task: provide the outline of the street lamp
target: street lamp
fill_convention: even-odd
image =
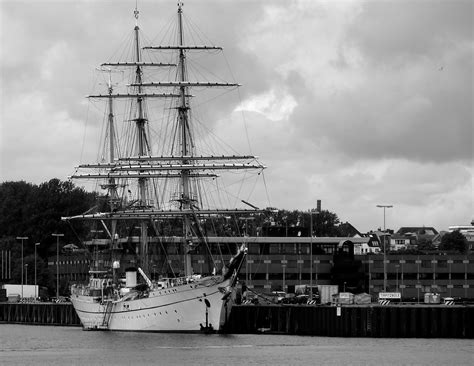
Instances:
[[[35,300],[36,300],[38,296],[37,287],[37,246],[41,244],[38,242],[39,243],[35,243],[35,247],[34,256],[35,267],[34,271],[35,271],[34,275],[35,293]]]
[[[24,283],[23,276],[24,261],[23,248],[23,244],[24,240],[28,240],[30,238],[26,237],[18,237],[15,239],[20,240],[21,240],[21,296],[23,299],[23,281]]]
[[[384,235],[383,238],[384,255],[383,257],[384,267],[383,265],[384,271],[384,282],[383,284],[384,288],[384,292],[386,292],[387,284],[387,279],[386,260],[386,242],[385,235]],[[385,214],[386,208],[391,208],[394,206],[392,205],[378,205],[375,207],[382,208],[383,208],[384,216],[384,234],[385,234],[386,228],[385,223]]]
[[[28,278],[27,279],[28,275],[27,276],[28,271],[27,273],[28,268],[28,264],[23,265],[25,266],[25,285],[27,285],[27,280]]]
[[[282,264],[282,270],[283,274],[282,283],[282,291],[285,291],[286,293],[285,288],[285,279],[286,275],[285,270],[286,268],[286,264]]]
[[[317,210],[315,213],[313,209],[311,209],[310,212],[310,300],[313,300],[313,213],[318,214],[320,213]]]
[[[57,256],[56,265],[57,269],[56,288],[56,300],[60,299],[59,298],[59,237],[63,237],[65,235],[61,233],[53,233],[52,236],[55,236],[57,239]]]
[[[288,235],[288,218],[286,215],[281,218],[285,221],[285,237],[289,236]]]
[[[396,271],[396,292],[399,292],[398,279],[398,273],[399,265],[397,265],[399,264],[395,265]]]

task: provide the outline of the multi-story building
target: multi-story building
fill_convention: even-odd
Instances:
[[[381,248],[376,236],[350,238],[332,237],[230,237],[208,238],[208,245],[213,257],[203,251],[193,256],[192,266],[195,271],[201,273],[211,273],[214,269],[221,270],[224,263],[228,262],[236,247],[245,242],[248,248],[248,254],[245,262],[240,271],[240,281],[255,291],[266,292],[277,290],[293,292],[296,285],[307,284],[337,284],[341,291],[367,292],[374,296],[383,291],[399,291],[405,300],[422,301],[425,292],[436,292],[444,296],[467,298],[474,299],[474,254],[447,255],[443,254],[417,255],[359,253],[357,248]],[[180,238],[168,238],[168,242],[159,242],[154,238],[150,238],[150,269],[152,279],[157,279],[161,273],[170,276],[183,273],[184,265],[183,253],[179,252],[177,243]],[[59,267],[60,280],[71,283],[82,282],[87,278],[92,253],[86,258],[83,252],[62,253],[59,257]],[[127,243],[131,246],[130,254],[124,255],[121,260],[123,266],[135,265],[133,257],[133,241],[139,241],[137,237],[129,239]],[[56,257],[50,257],[49,262],[55,275]],[[111,259],[96,254],[100,260],[107,261]]]

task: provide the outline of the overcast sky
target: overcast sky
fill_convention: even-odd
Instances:
[[[222,110],[215,125],[218,133],[232,135],[221,122],[244,110],[253,153],[266,165],[265,179],[271,206],[283,209],[310,209],[321,199],[323,208],[336,213],[343,222],[349,221],[362,232],[383,227],[383,212],[376,204],[392,204],[386,215],[386,227],[397,230],[401,226],[431,226],[444,231],[451,225],[468,225],[473,218],[473,62],[473,2],[469,0],[317,1],[258,1],[186,0],[184,6],[185,13],[213,43],[223,47],[233,75],[240,84],[241,101]],[[0,0],[1,20],[1,158],[0,181],[21,180],[38,184],[55,177],[65,181],[83,155],[84,126],[89,110],[84,96],[91,92],[92,72],[101,62],[109,60],[134,25],[133,11],[136,0],[56,0]],[[139,2],[141,29],[151,40],[176,13],[176,0],[143,1]]]

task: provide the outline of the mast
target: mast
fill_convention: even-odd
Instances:
[[[184,34],[182,20],[182,9],[183,3],[178,2],[178,16],[179,46],[178,79],[183,85],[179,86],[181,96],[178,108],[178,118],[181,140],[181,145],[182,165],[187,165],[189,162],[185,157],[192,153],[190,143],[190,138],[188,139],[189,130],[188,121],[188,108],[186,104],[186,66],[185,62],[186,60],[184,44]],[[192,244],[191,240],[192,236],[191,223],[191,219],[189,215],[183,215],[183,239],[185,271],[186,276],[192,275],[191,257],[190,252]],[[180,170],[181,181],[180,208],[183,210],[188,210],[192,208],[190,190],[190,170]]]
[[[108,91],[109,95],[108,102],[109,111],[108,116],[109,140],[109,163],[113,163],[115,159],[115,128],[114,123],[113,100],[112,96],[113,92],[113,87],[111,77],[111,70],[109,69]],[[116,231],[117,225],[117,220],[111,220],[111,227],[110,234],[112,253],[112,268],[113,278],[116,282],[116,270],[115,266],[117,245]],[[118,201],[117,185],[114,177],[109,177],[107,186],[109,197],[110,211],[114,211],[117,205]]]
[[[115,132],[113,102],[113,89],[112,80],[111,76],[112,70],[108,69],[109,74],[108,85],[108,123],[109,143],[108,160],[109,164],[113,164],[115,159]],[[107,189],[109,196],[110,211],[113,211],[116,205],[118,200],[117,185],[114,177],[109,177],[108,183],[102,187]],[[115,233],[115,230],[112,231]]]
[[[137,133],[137,155],[140,156],[149,155],[149,149],[146,136],[146,130],[145,128],[146,120],[144,116],[143,97],[138,96],[136,100],[137,104],[137,119],[136,117],[135,122]],[[139,12],[137,8],[135,8],[134,15],[136,19],[136,24],[134,29],[135,37],[135,60],[136,64],[135,75],[136,90],[139,95],[142,93],[142,76],[140,44],[138,20]],[[146,274],[148,271],[148,236],[147,232],[148,227],[146,222],[143,219],[140,223],[140,250],[139,254],[140,258],[140,265]],[[147,178],[141,177],[138,180],[138,184],[139,206],[143,207],[147,207],[147,192],[146,188],[147,182]]]

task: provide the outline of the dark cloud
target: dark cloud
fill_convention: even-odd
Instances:
[[[387,64],[411,63],[417,57],[428,57],[442,66],[444,49],[448,47],[456,47],[456,44],[467,42],[471,43],[473,35],[472,23],[473,9],[473,2],[469,0],[454,0],[450,1],[436,0],[403,0],[399,1],[390,0],[386,1],[368,1],[364,3],[360,12],[348,29],[346,42],[354,44],[365,56],[369,57],[375,67]]]
[[[245,111],[244,129],[252,143],[251,149],[269,168],[265,174],[272,206],[307,209],[317,199],[323,199],[324,206],[366,230],[373,229],[374,217],[381,217],[375,203],[393,203],[396,208],[389,220],[408,225],[446,225],[468,222],[472,213],[472,183],[469,179],[473,156],[473,74],[473,1],[283,1],[218,1],[186,0],[184,14],[194,35],[190,43],[224,46],[224,55],[212,59],[199,53],[190,70],[192,76],[243,83],[237,96],[208,94],[205,100],[196,98],[196,117],[204,139],[209,139],[213,130],[239,152],[248,152],[248,144],[235,117]],[[65,178],[79,161],[88,161],[96,152],[82,146],[83,141],[99,135],[103,115],[98,101],[88,106],[84,97],[92,91],[104,91],[106,79],[93,70],[103,61],[115,61],[126,56],[122,45],[133,37],[135,1],[25,1],[2,0],[0,4],[1,13],[2,161],[2,177],[40,182],[55,176]],[[140,13],[139,22],[145,44],[169,43],[170,20],[176,18],[176,1],[139,1]],[[15,156],[25,169],[18,171],[7,156]],[[162,121],[157,109],[150,111],[150,121]],[[268,192],[254,188],[264,202]],[[150,76],[160,79],[170,76],[157,73]],[[449,171],[449,184],[441,172]],[[469,201],[462,207],[453,203]],[[421,216],[427,221],[414,223]],[[445,207],[451,208],[447,218]]]
[[[340,40],[340,47],[337,51],[338,59],[326,66],[342,76],[347,75],[350,84],[351,72],[356,72],[359,78],[350,88],[343,87],[318,96],[318,80],[314,78],[310,84],[302,71],[296,70],[291,74],[292,83],[287,83],[299,104],[291,118],[298,130],[298,138],[330,141],[334,151],[353,159],[395,158],[443,162],[461,160],[468,162],[472,161],[473,81],[472,66],[474,57],[472,35],[472,3],[463,1],[445,2],[417,1],[413,2],[365,2],[358,16],[353,19]],[[349,62],[343,52],[346,43],[351,44],[352,52],[360,56],[357,62]]]

